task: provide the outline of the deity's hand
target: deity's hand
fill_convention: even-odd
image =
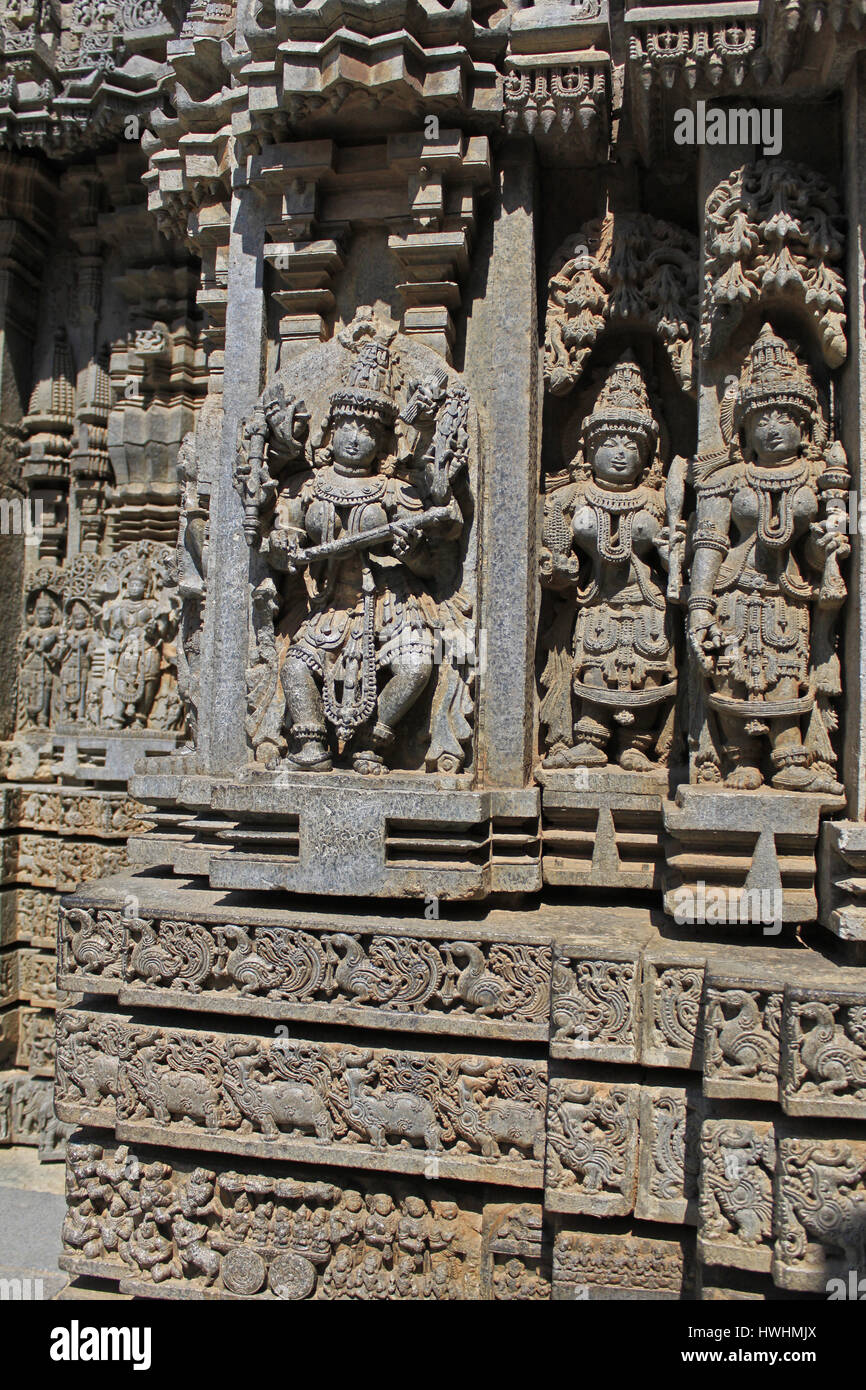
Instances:
[[[284,448],[289,450],[292,456],[297,456],[308,433],[309,414],[303,402],[287,401],[282,383],[274,381],[263,392],[261,403],[265,418],[273,436]]]
[[[539,553],[539,573],[542,581],[557,581],[561,584],[565,581],[575,581],[578,576],[578,561],[574,555],[552,550],[544,546]]]
[[[269,535],[266,554],[269,563],[275,568],[291,574],[298,574],[302,568],[298,555],[298,541],[296,535],[283,528],[274,528]]]
[[[724,640],[721,632],[712,619],[708,611],[703,609],[694,609],[689,613],[688,640],[690,648],[694,655],[701,670],[708,675],[712,673],[716,656],[724,647]]]
[[[395,522],[392,534],[391,546],[393,554],[399,559],[403,559],[416,548],[419,538],[417,534],[406,524],[402,522]]]
[[[654,537],[654,544],[660,555],[668,559],[672,549],[678,549],[685,546],[687,527],[685,521],[678,521],[673,529],[673,535],[670,526],[662,526]]]
[[[435,419],[438,408],[441,402],[443,392],[436,379],[431,376],[418,382],[412,394],[412,402],[417,413],[417,420],[429,423]]]
[[[850,545],[847,535],[847,515],[841,511],[831,513],[822,520],[811,524],[810,528],[813,544],[828,558],[834,555],[843,561],[850,553]]]

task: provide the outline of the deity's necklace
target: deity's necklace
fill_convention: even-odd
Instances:
[[[614,563],[620,563],[630,559],[632,555],[632,531],[634,516],[645,506],[646,500],[645,488],[641,487],[627,492],[609,492],[600,488],[593,482],[586,484],[585,497],[595,514],[598,549],[602,558]],[[616,517],[618,521],[616,539],[612,539],[611,517]]]
[[[746,481],[755,492],[758,500],[758,533],[762,542],[772,549],[781,549],[789,544],[794,532],[793,493],[808,481],[808,464],[799,460],[792,468],[768,470],[752,463],[747,464],[745,473]]]
[[[318,499],[339,506],[348,506],[361,505],[378,501],[383,497],[387,484],[387,478],[379,475],[369,479],[366,487],[356,485],[355,491],[342,490],[334,485],[332,481],[321,473],[316,476],[314,483],[314,494]]]

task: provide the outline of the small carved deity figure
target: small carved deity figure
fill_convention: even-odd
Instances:
[[[615,752],[619,767],[630,772],[654,774],[665,760],[670,742],[676,665],[667,593],[671,530],[665,524],[665,500],[657,423],[652,412],[641,368],[628,353],[611,370],[582,429],[582,448],[572,469],[572,481],[547,495],[541,567],[543,585],[570,598],[548,636],[548,660],[542,677],[545,693],[540,716],[547,727],[548,753],[543,765],[548,768],[603,767],[608,763],[615,727],[620,731]],[[577,720],[573,722],[572,691],[578,702]],[[680,528],[674,527],[675,546],[681,542]]]
[[[106,638],[106,688],[107,704],[105,721],[108,727],[146,727],[160,684],[162,672],[162,645],[168,635],[168,616],[148,594],[149,576],[146,567],[136,566],[128,573],[126,596],[105,605],[102,622]]]
[[[197,735],[200,688],[201,639],[207,566],[207,510],[201,503],[194,435],[192,431],[183,438],[178,452],[177,467],[181,504],[177,552],[178,585],[181,607],[177,647],[177,671],[178,693],[184,708],[191,742],[194,747]]]
[[[398,412],[392,384],[391,350],[379,337],[362,342],[345,380],[331,395],[324,450],[317,450],[316,469],[295,495],[278,499],[275,526],[268,537],[267,558],[274,569],[305,576],[305,615],[293,634],[281,671],[289,731],[294,748],[290,763],[299,770],[320,771],[332,768],[333,740],[341,750],[349,745],[353,770],[367,774],[386,773],[396,730],[427,687],[434,668],[435,637],[443,615],[435,595],[438,546],[461,535],[463,517],[445,464],[444,475],[426,487],[422,468],[399,469],[393,445],[393,431]],[[415,401],[418,414],[435,416],[435,403],[418,390]],[[455,470],[466,459],[457,456]]]
[[[98,639],[93,627],[90,608],[82,599],[76,598],[67,604],[67,619],[59,649],[59,669],[60,718],[69,723],[98,722],[97,698],[92,679],[94,658],[98,645]]]
[[[52,706],[61,640],[61,633],[56,602],[48,590],[39,590],[36,594],[29,620],[29,625],[20,642],[19,661],[19,690],[21,709],[28,724],[36,727],[48,728],[52,715]]]
[[[769,744],[772,786],[783,790],[840,795],[844,790],[834,774],[836,755],[829,736],[836,723],[829,701],[840,692],[840,672],[833,631],[835,616],[847,593],[837,565],[849,554],[844,500],[850,479],[841,445],[827,443],[825,424],[810,373],[787,344],[766,323],[748,356],[737,387],[723,400],[722,426],[730,442],[729,452],[695,459],[693,470],[697,507],[689,605],[689,642],[704,683],[707,709],[697,749],[696,765],[698,781],[723,781],[726,786],[750,791],[763,785],[762,748]],[[719,722],[721,738],[713,738],[713,716]]]

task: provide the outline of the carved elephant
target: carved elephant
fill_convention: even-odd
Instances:
[[[333,1136],[333,1123],[323,1098],[313,1085],[305,1082],[281,1080],[266,1082],[249,1079],[247,1061],[238,1057],[227,1069],[224,1081],[225,1088],[240,1112],[261,1129],[265,1140],[274,1140],[279,1137],[281,1128],[315,1132],[317,1143],[329,1143]]]

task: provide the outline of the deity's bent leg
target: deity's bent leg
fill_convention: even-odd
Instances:
[[[291,733],[300,745],[291,760],[296,767],[308,770],[328,770],[331,766],[331,759],[326,744],[326,728],[322,695],[314,675],[305,663],[290,653],[282,669],[281,678],[286,699]]]
[[[352,761],[355,771],[374,775],[382,772],[387,768],[384,755],[393,743],[395,730],[401,720],[426,688],[433,670],[433,664],[429,657],[414,657],[410,655],[396,657],[390,664],[391,675],[378,697],[378,719],[369,736],[366,747],[359,748]]]

